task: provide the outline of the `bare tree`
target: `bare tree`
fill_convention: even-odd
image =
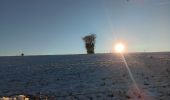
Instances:
[[[90,34],[92,35],[88,35],[82,38],[84,40],[86,49],[87,50],[87,54],[94,54],[94,50],[95,44],[96,34]]]

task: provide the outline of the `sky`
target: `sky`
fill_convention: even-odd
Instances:
[[[20,55],[22,52],[26,55],[49,55],[72,54],[85,54],[86,52],[82,38],[83,36],[95,33],[97,37],[96,39],[95,52],[98,53],[107,53],[112,52],[115,42],[122,42],[126,44],[126,50],[129,52],[153,52],[170,51],[170,9],[170,0],[0,0],[0,56],[11,56]]]

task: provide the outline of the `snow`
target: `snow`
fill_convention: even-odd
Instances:
[[[140,90],[139,94],[134,86],[134,84],[130,78],[124,63],[120,55],[118,54],[106,54],[84,55],[64,55],[42,56],[26,56],[4,57],[0,57],[0,94],[1,100],[4,97],[12,97],[20,95],[24,95],[30,99],[41,98],[41,99],[46,98],[53,100],[57,99],[58,100],[107,100],[160,100],[158,99],[166,100],[170,100],[170,53],[166,52],[161,53],[134,53],[124,54],[127,63]]]

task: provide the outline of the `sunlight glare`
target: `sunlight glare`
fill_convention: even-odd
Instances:
[[[123,53],[125,49],[125,46],[121,43],[117,43],[115,46],[115,51],[118,53]]]

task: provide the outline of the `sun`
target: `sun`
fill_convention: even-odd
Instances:
[[[121,43],[117,43],[114,48],[117,53],[123,53],[125,49],[125,46]]]

